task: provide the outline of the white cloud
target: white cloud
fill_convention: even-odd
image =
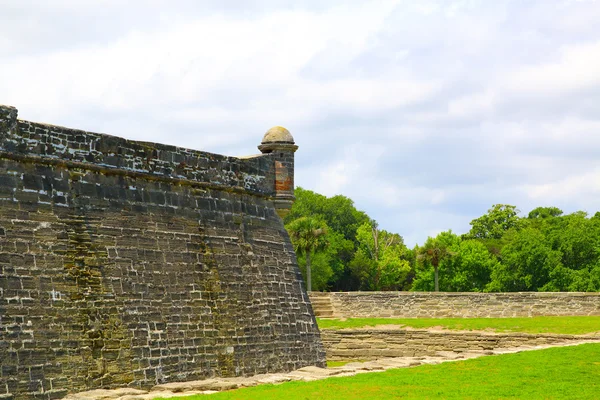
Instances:
[[[559,179],[542,184],[524,185],[523,189],[529,198],[546,202],[558,202],[556,203],[572,202],[583,205],[600,197],[600,169],[596,168],[595,170],[580,174],[573,174],[565,178]]]
[[[483,116],[493,111],[495,104],[495,94],[491,91],[486,91],[486,92],[470,94],[453,99],[448,103],[448,115],[451,117],[464,117]]]
[[[600,86],[600,41],[568,45],[560,48],[558,53],[559,59],[553,62],[537,65],[526,66],[515,71],[508,79],[507,86],[512,91],[536,96],[559,95],[566,92]]]
[[[298,73],[313,57],[328,46],[342,46],[349,57],[361,51],[370,35],[380,24],[393,3],[387,2],[381,7],[358,6],[338,8],[319,14],[302,11],[280,11],[266,14],[256,19],[243,19],[221,15],[208,16],[154,31],[133,31],[113,42],[43,54],[29,54],[7,59],[3,66],[6,76],[27,76],[27,80],[7,80],[0,82],[0,91],[9,94],[7,101],[25,109],[30,107],[44,112],[46,118],[59,119],[73,107],[82,104],[123,111],[144,107],[154,108],[193,103],[208,107],[218,91],[229,88],[225,96],[235,96],[235,91],[246,92],[247,106],[264,107],[280,106],[282,100],[287,104],[286,117],[293,117],[292,109],[299,111],[298,119],[307,116],[298,105],[307,108],[317,108],[324,104],[341,102],[340,108],[349,103],[363,106],[376,97],[384,96],[381,101],[392,102],[390,91],[394,89],[399,102],[407,96],[415,96],[420,87],[409,81],[401,82],[384,92],[383,83],[357,80],[334,82],[322,85],[302,79]]]
[[[376,193],[370,191],[371,182],[365,181],[364,177],[370,177],[370,173],[378,168],[378,160],[384,153],[386,149],[382,146],[360,142],[341,147],[338,151],[333,153],[330,159],[318,164],[302,172],[302,167],[299,168],[299,175],[298,184],[307,188],[311,188],[327,196],[332,196],[341,193],[345,193],[357,191],[365,193]],[[305,182],[310,184],[306,186]]]
[[[236,155],[252,154],[266,129],[280,124],[289,128],[299,145],[296,183],[328,195],[345,194],[387,229],[402,234],[410,245],[450,228],[460,233],[469,230],[468,222],[496,203],[510,203],[522,208],[555,204],[566,210],[597,208],[598,180],[600,77],[600,2],[498,2],[429,0],[425,2],[396,1],[302,2],[261,0],[251,1],[162,1],[102,2],[5,0],[0,18],[1,103],[17,106],[21,117],[123,136]]]

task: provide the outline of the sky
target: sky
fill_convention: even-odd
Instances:
[[[557,206],[567,213],[583,210],[593,215],[600,205],[600,0],[571,0],[416,0],[410,1],[164,0],[0,0],[0,103],[17,107],[19,118],[234,156],[254,155],[265,131],[278,124],[290,130],[300,148],[296,154],[296,185],[329,196],[343,194],[379,223],[380,228],[402,235],[407,245],[423,244],[427,237],[449,229],[457,233],[467,233],[470,221],[486,213],[494,204],[515,204],[524,216],[536,206]]]

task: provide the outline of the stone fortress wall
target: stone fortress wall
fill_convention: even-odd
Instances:
[[[600,293],[556,292],[478,293],[462,292],[457,293],[443,292],[337,292],[327,293],[311,292],[310,295],[316,316],[348,318],[386,318],[390,317],[401,318],[478,318],[501,317],[562,316],[585,316],[600,315]]]
[[[238,376],[291,370],[310,365],[324,366],[325,354],[292,247],[279,214],[284,214],[293,200],[293,160],[296,147],[289,132],[279,126],[267,132],[260,147],[263,154],[242,159],[164,145],[127,140],[112,136],[19,120],[15,108],[0,105],[0,399],[60,398],[71,392],[123,386],[147,388],[160,383],[200,379],[212,376]]]

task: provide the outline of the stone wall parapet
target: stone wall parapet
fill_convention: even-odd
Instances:
[[[470,318],[552,316],[573,316],[600,315],[600,293],[572,292],[529,292],[495,293],[445,292],[346,292],[316,293],[310,293],[312,298],[329,299],[331,309],[334,317],[353,317],[374,318],[378,317],[413,318]],[[315,306],[317,316],[319,311]]]
[[[45,160],[51,162],[59,160],[64,164],[79,168],[100,168],[106,170],[117,170],[134,175],[141,174],[174,180],[184,180],[212,185],[214,187],[228,188],[247,191],[252,194],[267,196],[275,196],[275,156],[268,154],[239,158],[162,144],[130,140],[110,135],[21,120],[17,120],[17,111],[14,107],[0,106],[0,157],[10,155],[41,163]]]

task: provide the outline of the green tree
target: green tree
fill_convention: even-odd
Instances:
[[[450,231],[440,233],[436,238],[428,237],[424,245],[418,249],[417,259],[420,261],[422,266],[426,266],[429,265],[433,267],[434,283],[434,289],[437,293],[439,290],[439,268],[443,260],[447,259],[455,254],[450,248],[459,241],[459,238]],[[420,286],[416,283],[415,283],[417,291]]]
[[[348,265],[354,256],[355,252],[355,245],[353,241],[346,239],[342,233],[329,229],[328,234],[329,245],[322,251],[327,253],[328,264],[332,270],[332,274],[329,279],[326,286],[322,289],[329,289],[340,290],[340,288],[345,286],[347,288],[353,287],[351,282],[347,281],[349,280]]]
[[[600,225],[595,218],[588,218],[585,212],[580,211],[567,215],[558,215],[544,218],[536,226],[545,236],[553,250],[560,252],[561,258],[561,265],[554,268],[550,273],[550,279],[544,290],[575,291],[593,291],[597,287],[594,283],[594,271],[600,258]]]
[[[286,225],[295,220],[302,217],[317,216],[323,216],[324,212],[324,205],[327,199],[325,196],[312,191],[303,189],[302,187],[296,187],[294,193],[296,199],[291,208],[289,213],[285,216],[284,221]]]
[[[346,265],[348,264],[354,255],[355,251],[353,242],[347,240],[339,233],[328,228],[327,233],[327,245],[315,251],[310,257],[312,291],[324,291],[328,290],[340,280],[344,278]],[[307,273],[306,266],[306,257],[302,254],[298,254],[298,263],[305,278]]]
[[[331,230],[341,233],[346,239],[355,241],[357,228],[365,222],[369,221],[367,214],[356,209],[352,200],[342,195],[338,195],[328,198],[312,191],[298,187],[294,190],[296,199],[289,213],[285,218],[283,222],[288,223],[301,217],[319,217],[323,219]]]
[[[354,253],[354,255],[348,266],[351,278],[353,279],[354,286],[359,290],[374,290],[373,277],[373,272],[377,267],[376,261],[370,257],[364,249],[360,248]]]
[[[470,238],[479,239],[499,239],[510,229],[519,228],[520,224],[520,219],[518,216],[519,211],[516,206],[501,204],[496,204],[484,215],[471,221],[470,224],[472,227],[468,235]]]
[[[555,278],[564,277],[564,272],[562,268],[560,251],[553,250],[548,240],[542,232],[532,227],[528,227],[512,235],[508,244],[502,249],[501,262],[491,274],[491,281],[485,291],[524,291],[557,290],[556,286],[550,283],[553,273]]]
[[[502,238],[504,246],[499,256],[501,263],[492,274],[492,280],[486,289],[496,291],[532,290],[545,291],[596,291],[596,268],[600,255],[600,219],[588,218],[585,212],[577,212],[564,216],[561,210],[555,207],[538,207],[531,211],[526,219],[521,220],[520,231],[510,229]]]
[[[438,289],[447,292],[470,291],[483,292],[490,281],[491,273],[499,263],[496,257],[492,255],[481,241],[472,239],[464,240],[450,231],[440,233],[436,238],[430,238],[429,243],[421,248],[417,248],[418,255],[416,277],[412,289],[418,291],[423,290],[428,291],[435,290],[435,268],[433,264],[436,260],[434,256],[445,252],[445,256],[438,260]],[[430,252],[434,254],[427,254],[425,248],[439,250]],[[440,249],[448,249],[444,252]]]
[[[329,245],[314,254],[323,263],[328,262],[330,266],[321,268],[315,264],[315,272],[329,276],[325,285],[321,286],[323,276],[314,276],[314,282],[320,290],[358,290],[361,283],[350,267],[350,262],[354,258],[358,243],[356,236],[357,229],[362,223],[369,221],[369,217],[363,212],[356,209],[352,200],[344,196],[339,195],[329,198],[314,192],[298,187],[295,191],[296,200],[289,213],[284,220],[287,225],[296,219],[303,217],[317,218],[325,221],[328,227],[328,237]],[[304,258],[299,256],[299,263],[302,269]]]
[[[497,268],[499,262],[496,257],[491,254],[482,242],[475,240],[463,240],[457,245],[452,245],[451,250],[455,255],[443,261],[444,267],[444,272],[442,282],[443,291],[482,292],[490,281],[490,277],[493,270]]]
[[[583,212],[577,212],[572,214],[551,219],[541,228],[553,249],[560,251],[562,254],[561,262],[567,268],[574,270],[582,269],[592,265],[600,258],[600,232],[595,222],[587,218],[587,214]]]
[[[380,230],[377,223],[373,220],[363,223],[357,230],[356,235],[359,244],[354,258],[349,265],[355,277],[359,280],[361,288],[372,290],[396,290],[402,286],[411,269],[409,261],[403,258],[407,249],[400,235],[390,233],[384,230]]]
[[[559,216],[563,214],[563,211],[556,207],[537,207],[528,214],[528,218],[531,219],[541,218],[542,219],[555,217]]]
[[[296,253],[305,257],[307,278],[307,291],[312,291],[311,262],[311,254],[317,250],[323,248],[327,243],[326,234],[327,236],[327,226],[325,222],[317,218],[301,217],[291,222],[286,226],[295,249]]]
[[[330,258],[326,248],[325,249],[317,250],[309,256],[311,283],[311,291],[323,291],[327,289],[329,282],[333,275],[333,269],[330,263]],[[305,281],[308,282],[308,278],[307,259],[305,253],[298,253],[297,258],[298,264]]]

